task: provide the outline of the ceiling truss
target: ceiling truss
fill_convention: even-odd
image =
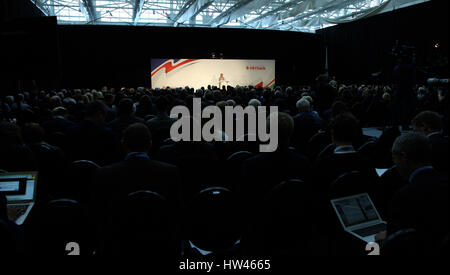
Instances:
[[[156,1],[144,0],[30,0],[48,16],[57,16],[59,24],[124,24],[135,25],[207,27],[214,28],[222,27],[239,28],[265,29],[310,32],[332,25],[357,19],[409,5],[425,2],[430,0],[160,0]]]

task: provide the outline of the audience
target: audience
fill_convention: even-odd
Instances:
[[[430,252],[441,245],[448,231],[448,137],[445,137],[448,118],[448,108],[445,104],[446,90],[429,88],[417,90],[421,99],[435,93],[436,101],[421,101],[410,119],[416,133],[399,136],[393,145],[396,135],[371,140],[376,143],[370,155],[382,161],[372,161],[358,149],[370,139],[363,135],[362,127],[377,126],[389,133],[389,115],[392,111],[393,90],[390,86],[368,85],[344,85],[323,75],[319,77],[314,86],[290,87],[278,86],[273,90],[250,87],[228,87],[222,90],[212,87],[195,90],[188,87],[160,89],[129,88],[92,90],[86,89],[66,89],[59,91],[34,91],[0,98],[0,169],[7,171],[39,170],[39,180],[37,208],[41,208],[50,200],[65,197],[57,191],[66,184],[70,163],[77,160],[89,160],[100,166],[88,191],[90,200],[85,206],[90,216],[88,221],[94,224],[96,254],[108,254],[113,247],[115,219],[125,213],[119,209],[130,193],[145,190],[157,193],[170,203],[179,241],[186,241],[184,222],[180,215],[201,190],[216,186],[225,187],[244,202],[241,211],[250,215],[244,226],[254,226],[255,217],[265,217],[261,205],[269,192],[283,181],[295,179],[303,181],[305,193],[298,198],[308,196],[314,202],[310,209],[311,215],[329,220],[329,200],[333,193],[333,182],[342,174],[358,171],[363,179],[351,192],[369,192],[374,202],[381,204],[382,213],[388,221],[388,231],[378,236],[379,241],[401,229],[414,228],[426,242]],[[269,153],[258,153],[259,142],[240,141],[188,142],[184,141],[176,142],[170,139],[170,127],[176,120],[168,116],[171,108],[177,105],[185,105],[192,111],[193,98],[202,98],[202,107],[217,106],[223,112],[226,106],[259,107],[278,106],[278,149]],[[4,200],[0,200],[1,240],[18,228],[4,216]],[[384,181],[375,174],[376,164],[391,165],[396,165],[388,171],[389,180]],[[310,154],[311,139],[319,133],[325,142],[318,142],[318,153]],[[244,235],[239,250],[255,251]],[[11,245],[16,245],[20,252],[20,229]],[[236,139],[247,140],[250,134],[246,122],[245,135]],[[316,232],[325,239],[330,238],[325,230]],[[313,228],[322,224],[313,219],[309,221]],[[392,161],[387,155],[390,150],[383,147],[392,148]],[[263,247],[265,239],[256,239]],[[267,122],[274,118],[273,114],[267,117]],[[245,236],[254,232],[243,230]],[[390,187],[389,179],[397,182]],[[191,118],[192,123],[204,124]],[[324,251],[333,254],[325,245]]]

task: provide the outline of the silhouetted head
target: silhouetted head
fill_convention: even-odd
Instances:
[[[305,112],[309,112],[311,109],[311,105],[308,99],[304,97],[301,98],[301,99],[296,102],[296,106],[299,112],[300,113]]]
[[[134,111],[134,105],[133,101],[129,98],[124,98],[120,100],[117,111],[118,111],[118,116],[129,116],[133,115]]]
[[[393,145],[392,150],[392,158],[400,174],[403,179],[408,179],[413,172],[420,167],[430,165],[431,161],[431,146],[427,138],[424,134],[420,133],[408,133],[400,136],[396,139]]]
[[[151,132],[145,124],[141,123],[134,123],[126,128],[123,133],[122,142],[127,152],[127,153],[136,152],[142,152],[146,153],[150,150],[152,143],[152,139]]]
[[[19,126],[13,123],[6,122],[4,121],[5,122],[0,122],[0,146],[6,146],[14,145],[23,144],[23,141],[21,133]]]
[[[86,105],[85,119],[94,121],[98,123],[103,123],[105,119],[106,113],[106,107],[104,103],[100,101],[94,101]]]
[[[167,112],[167,111],[169,104],[169,103],[166,97],[164,96],[159,96],[155,101],[155,106],[158,112],[161,113]]]
[[[24,141],[28,144],[39,143],[43,141],[45,136],[45,132],[43,128],[37,123],[26,123],[22,128],[22,133]]]
[[[351,145],[356,137],[358,132],[357,121],[355,117],[350,113],[342,113],[333,118],[330,124],[332,139],[335,146]]]
[[[416,115],[412,120],[412,125],[414,126],[414,130],[417,132],[423,133],[427,135],[436,132],[440,132],[442,129],[442,120],[438,113],[431,111],[424,111]]]
[[[340,114],[344,113],[348,111],[348,108],[346,104],[342,101],[336,101],[332,104],[331,109],[331,117],[333,118]]]

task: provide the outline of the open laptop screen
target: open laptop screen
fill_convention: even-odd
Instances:
[[[8,201],[8,202],[21,201],[34,201],[35,190],[37,177],[37,172],[18,172],[16,173],[8,173],[0,174],[0,192],[4,193]]]
[[[367,194],[360,194],[362,195],[354,196],[350,197],[339,200],[334,200],[334,205],[341,219],[346,227],[352,226],[379,219],[377,212],[374,207]]]

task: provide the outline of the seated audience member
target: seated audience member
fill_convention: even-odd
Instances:
[[[329,85],[328,81],[328,77],[325,75],[321,75],[316,79],[317,83],[315,90],[315,99],[317,111],[322,115],[322,113],[330,108],[336,96],[336,91],[333,87]]]
[[[422,134],[414,133],[408,133],[397,138],[392,149],[392,156],[398,170],[402,178],[408,180],[408,184],[397,192],[391,202],[389,207],[389,211],[387,233],[388,235],[402,229],[412,228],[416,230],[425,242],[428,253],[432,253],[439,245],[449,230],[449,207],[448,178],[435,170],[431,164],[431,147],[426,136]]]
[[[310,111],[315,115],[320,118],[320,117],[317,111],[314,110],[314,102],[313,98],[306,93],[307,94],[303,96],[301,97],[307,99],[310,104]],[[297,109],[299,108],[296,105]]]
[[[15,103],[13,103],[11,107],[13,112],[14,112],[17,114],[21,111],[27,110],[31,110],[32,109],[30,105],[25,102],[25,98],[23,94],[20,93],[16,95],[15,99]]]
[[[57,132],[65,133],[67,129],[72,127],[76,125],[75,124],[69,120],[67,119],[68,113],[67,114],[67,109],[63,107],[57,107],[52,110],[52,114],[53,118],[49,120],[42,123],[41,125],[44,129],[47,136],[48,135]]]
[[[261,106],[261,102],[257,99],[251,99],[250,101],[249,99],[248,105],[251,106],[255,107],[256,111],[257,109],[257,107]]]
[[[230,99],[226,101],[228,107],[229,106],[234,106],[232,107],[236,106],[236,104],[235,100],[231,99]]]
[[[120,154],[119,150],[120,146],[119,140],[113,131],[104,125],[104,121],[106,112],[104,104],[98,101],[95,101],[87,104],[84,120],[83,120],[75,126],[67,130],[67,138],[69,146],[68,151],[68,156],[71,161],[80,160],[90,160],[100,165],[110,164],[120,159]]]
[[[15,124],[7,122],[0,122],[0,169],[10,172],[17,171],[33,171],[36,167],[35,159],[33,153],[28,146],[24,144],[20,128]]]
[[[39,172],[39,188],[37,192],[39,200],[48,200],[51,195],[56,195],[54,192],[63,177],[63,172],[67,164],[65,156],[61,149],[44,142],[45,131],[38,123],[27,123],[22,129],[23,138],[28,147],[32,150],[36,161],[37,168]]]
[[[62,106],[62,101],[60,97],[55,95],[55,96],[50,97],[49,100],[49,108],[52,110],[58,107]]]
[[[311,109],[310,101],[304,97],[297,101],[296,106],[298,110],[299,114],[293,117],[294,125],[293,145],[301,152],[305,152],[306,148],[305,147],[307,143],[312,136],[318,132],[322,125],[322,121],[320,117],[314,112]]]
[[[103,102],[105,103],[106,109],[106,115],[105,122],[108,123],[115,119],[116,117],[116,111],[114,107],[114,103],[115,97],[113,93],[111,92],[103,92],[104,98]]]
[[[158,160],[175,165],[179,168],[182,181],[181,187],[183,195],[188,196],[192,195],[207,187],[215,186],[216,182],[215,179],[220,172],[222,167],[219,165],[217,151],[214,145],[210,143],[202,141],[179,141],[172,144],[161,146],[161,147],[157,155]]]
[[[147,126],[142,123],[134,123],[125,130],[122,137],[122,144],[126,152],[126,156],[124,160],[111,165],[100,168],[98,172],[98,176],[100,192],[107,191],[119,196],[125,196],[132,192],[142,190],[148,190],[156,192],[172,200],[176,200],[178,193],[178,174],[176,166],[150,159],[148,153],[152,145],[152,136]]]
[[[251,106],[254,110],[255,108],[255,113],[256,129],[258,128],[259,116],[258,107],[262,106],[261,102],[257,99],[253,98],[248,101],[248,106]],[[248,135],[256,135],[256,133],[254,132],[250,132],[249,125],[249,120],[246,118],[243,119],[244,123],[244,133]],[[238,122],[239,118],[233,115],[233,119],[236,121],[234,125],[234,133],[236,133],[236,126]],[[225,114],[225,109],[223,109],[221,113]],[[223,119],[225,120],[225,115],[223,115]],[[235,137],[239,139],[244,137]],[[253,150],[247,149],[251,152]],[[241,107],[245,108],[247,107],[243,106]]]
[[[346,172],[359,171],[368,177],[368,181],[360,184],[364,184],[369,189],[369,182],[375,177],[375,173],[374,169],[370,167],[369,163],[356,151],[352,144],[355,139],[358,135],[358,130],[357,121],[351,113],[343,113],[333,118],[330,126],[331,130],[332,142],[334,146],[334,151],[330,154],[319,155],[313,168],[314,186],[319,192],[323,194],[327,193],[331,183],[338,177]]]
[[[442,130],[442,120],[438,113],[430,111],[423,111],[417,115],[413,118],[412,123],[416,132],[420,132],[427,135],[429,141],[431,145],[432,153],[432,163],[434,168],[440,172],[448,174],[449,158],[448,137],[444,137]]]
[[[144,121],[143,119],[135,116],[135,109],[133,101],[129,98],[123,98],[119,103],[117,110],[117,118],[106,125],[110,128],[120,137],[123,131],[131,124],[140,122],[143,123]]]
[[[329,122],[330,121],[335,117],[340,114],[349,112],[349,109],[346,103],[342,101],[336,100],[338,101],[333,102],[331,108],[325,111],[322,117],[323,118],[327,121]]]
[[[156,117],[153,118],[147,121],[147,123],[149,127],[152,132],[155,131],[170,130],[170,128],[174,121],[174,119],[170,118],[168,114],[168,111],[169,103],[165,96],[159,96],[155,101],[156,113],[157,111]]]
[[[153,141],[154,147],[151,153],[155,153],[158,151],[161,144],[164,140],[170,137],[170,128],[175,120],[169,117],[168,113],[169,103],[168,99],[164,96],[159,96],[155,101],[156,113],[156,117],[147,120],[147,124],[153,136]]]
[[[151,191],[159,194],[166,198],[172,210],[175,210],[180,202],[179,195],[179,180],[177,167],[169,164],[151,159],[148,154],[152,144],[152,138],[147,126],[141,123],[136,123],[129,126],[123,133],[122,142],[127,154],[124,160],[114,164],[100,168],[96,176],[95,185],[93,195],[94,200],[92,204],[94,211],[101,218],[98,222],[100,232],[98,237],[100,242],[100,250],[105,250],[104,254],[114,250],[114,233],[116,230],[115,226],[122,217],[117,217],[118,213],[123,213],[123,205],[129,194],[138,191]]]
[[[261,153],[244,161],[243,166],[243,171],[245,180],[242,187],[244,193],[252,193],[258,197],[265,194],[282,181],[291,179],[295,179],[309,180],[309,161],[306,157],[295,152],[289,148],[292,135],[294,131],[294,123],[292,117],[286,113],[278,112],[278,148],[273,152]],[[267,124],[272,119],[273,115],[270,115],[267,120]]]
[[[149,95],[142,95],[139,100],[139,102],[136,108],[136,115],[140,117],[144,118],[148,115],[153,115],[154,113],[154,109],[152,101]]]

